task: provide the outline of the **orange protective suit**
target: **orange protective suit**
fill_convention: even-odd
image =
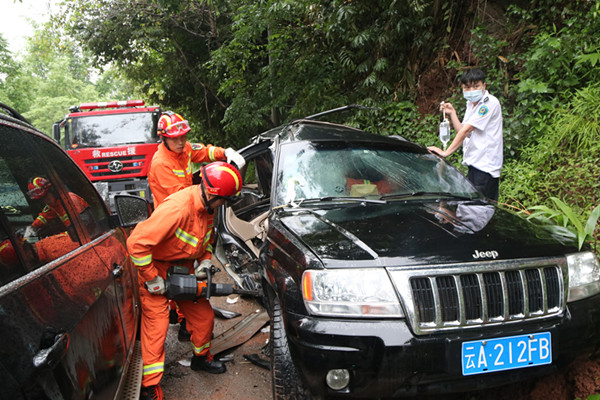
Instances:
[[[53,219],[59,218],[65,227],[69,227],[71,223],[60,199],[57,198],[53,204],[46,204],[42,211],[34,221],[32,224],[33,228],[39,229]],[[81,197],[71,192],[70,191],[69,196],[74,205],[77,212],[82,212],[89,205]]]
[[[166,278],[168,268],[173,265],[187,266],[193,275],[193,260],[211,259],[212,253],[206,249],[213,243],[212,230],[212,215],[208,214],[201,196],[199,186],[195,185],[180,190],[172,195],[157,207],[150,217],[136,226],[127,241],[127,246],[131,257],[138,270],[142,308],[141,337],[142,356],[144,364],[142,386],[146,387],[158,384],[163,374],[165,353],[164,345],[169,323],[168,299],[163,295],[150,294],[145,287],[145,282],[154,279],[157,275]],[[187,328],[190,333],[195,355],[203,356],[207,354],[211,345],[210,341],[214,325],[214,313],[208,300],[202,298],[195,301],[177,301],[178,306],[187,320]]]
[[[153,157],[148,175],[148,179],[154,202],[154,207],[157,207],[169,195],[192,185],[192,162],[198,163],[225,160],[224,148],[211,145],[193,144],[187,142],[182,153],[176,153],[170,150],[162,143]],[[179,323],[183,318],[181,311],[177,309],[174,301],[170,301],[170,308],[177,311]]]
[[[149,186],[153,194],[155,208],[162,203],[167,196],[184,188],[192,185],[192,168],[191,163],[222,161],[226,159],[224,148],[211,145],[193,144],[187,142],[182,153],[176,153],[170,150],[162,143],[153,157],[148,175]]]

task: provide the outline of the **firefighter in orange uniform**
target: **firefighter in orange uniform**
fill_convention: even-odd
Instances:
[[[27,227],[23,236],[26,241],[37,235],[38,230],[46,225],[53,220],[59,219],[66,229],[72,224],[60,199],[50,190],[51,184],[45,177],[32,177],[29,182],[27,195],[33,200],[41,199],[45,202],[45,206],[34,221],[31,226]],[[74,193],[69,192],[69,196],[75,207],[76,212],[80,213],[89,206],[82,198]]]
[[[141,336],[143,367],[142,390],[142,399],[162,399],[162,391],[159,385],[164,370],[165,344],[169,322],[168,300],[165,295],[165,280],[169,266],[180,265],[188,267],[190,274],[195,274],[198,279],[206,279],[206,269],[210,264],[211,252],[206,250],[214,238],[210,224],[213,211],[240,192],[242,183],[241,175],[235,167],[225,162],[215,162],[202,167],[200,185],[189,186],[171,195],[157,207],[147,220],[138,224],[126,242],[132,260],[138,268],[142,309]],[[204,370],[214,374],[226,372],[226,367],[222,362],[214,360],[210,352],[211,338],[214,325],[214,313],[207,299],[201,298],[196,301],[177,301],[178,305],[186,319],[194,352],[191,363],[191,370]],[[198,266],[194,269],[194,260],[200,260]]]
[[[231,148],[226,149],[212,145],[192,144],[187,141],[187,134],[191,129],[187,121],[180,115],[171,111],[166,111],[160,118],[158,124],[158,133],[162,138],[163,142],[153,157],[148,175],[148,179],[153,196],[155,208],[162,203],[167,196],[179,190],[192,185],[192,163],[198,163],[220,161],[234,162],[240,170],[245,166],[245,160],[241,155]]]
[[[192,163],[210,162],[227,160],[236,164],[239,169],[243,168],[245,161],[243,157],[233,149],[201,144],[192,144],[187,141],[187,134],[191,129],[187,121],[180,115],[171,111],[166,111],[159,119],[157,130],[162,139],[162,143],[153,157],[148,175],[148,179],[154,202],[155,207],[161,204],[167,196],[184,188],[192,185]],[[190,340],[185,320],[178,310],[177,319],[180,324],[179,340],[184,341]],[[171,310],[176,310],[174,302],[171,302]]]

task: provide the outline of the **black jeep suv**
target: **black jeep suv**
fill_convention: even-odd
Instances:
[[[271,319],[273,398],[386,398],[428,393],[458,392],[506,384],[550,373],[574,358],[594,353],[600,341],[600,266],[595,255],[587,249],[580,251],[572,235],[538,226],[485,200],[458,170],[420,146],[399,138],[376,135],[345,126],[305,119],[263,133],[241,152],[249,163],[243,170],[244,184],[240,200],[220,212],[218,226],[220,245],[216,255],[241,287],[253,290],[262,288]]]

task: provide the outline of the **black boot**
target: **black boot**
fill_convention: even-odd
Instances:
[[[172,324],[177,324],[178,322],[178,315],[176,310],[172,309],[170,310],[169,311],[169,323]]]
[[[191,334],[187,331],[186,324],[186,320],[182,319],[180,323],[180,326],[178,334],[178,340],[181,342],[190,341],[191,338]]]
[[[207,356],[197,356],[195,354],[192,358],[191,364],[190,366],[192,370],[197,371],[203,370],[213,374],[220,374],[226,372],[226,367],[224,363],[213,358],[212,354],[209,353]]]

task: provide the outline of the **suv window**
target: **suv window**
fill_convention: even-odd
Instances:
[[[0,130],[0,204],[4,226],[1,233],[0,260],[12,272],[1,275],[3,284],[70,252],[82,244],[100,235],[109,229],[107,212],[99,201],[93,187],[87,182],[79,169],[74,167],[55,145],[33,135],[25,135],[17,129],[3,125]],[[35,181],[33,188],[43,182],[39,190],[30,191],[29,184]],[[43,162],[48,159],[53,161],[52,166]],[[36,163],[27,162],[33,158],[38,159]]]
[[[52,161],[52,164],[56,169],[57,174],[68,190],[82,198],[87,205],[79,214],[83,224],[83,228],[90,241],[106,232],[110,229],[109,222],[108,213],[95,188],[69,158],[63,156],[62,151],[59,147],[36,136],[32,136],[33,141],[37,143],[39,149],[44,154]]]

